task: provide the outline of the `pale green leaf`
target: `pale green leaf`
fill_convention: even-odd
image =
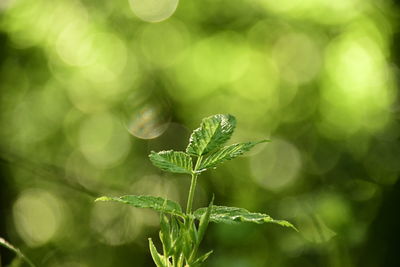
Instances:
[[[189,144],[186,150],[186,152],[192,155],[199,156],[206,154],[211,151],[222,146],[225,142],[229,140],[233,132],[236,125],[236,120],[234,116],[227,114],[218,114],[206,118],[202,120],[200,127],[195,130],[190,137]]]
[[[201,266],[201,265],[213,252],[212,250],[208,252],[198,258],[197,259],[194,264],[194,266]]]
[[[12,251],[16,254],[27,263],[28,263],[29,266],[34,267],[36,266],[22,253],[19,249],[15,247],[4,239],[0,237],[0,246],[2,246]],[[1,266],[1,261],[0,264]]]
[[[163,213],[161,213],[160,218],[160,225],[161,231],[160,229],[159,236],[161,241],[163,245],[164,253],[165,256],[169,256],[172,248],[171,247],[172,240],[171,239],[171,225],[169,221],[167,216]]]
[[[127,195],[129,196],[115,197],[110,197],[104,196],[96,199],[95,201],[111,201],[124,203],[138,208],[149,208],[157,211],[171,214],[183,217],[182,209],[179,204],[173,201],[164,199],[165,198],[150,196],[145,196]]]
[[[200,165],[199,171],[201,171],[205,170],[209,168],[215,167],[219,164],[227,160],[230,160],[234,158],[243,154],[243,153],[248,151],[256,145],[260,143],[267,142],[269,141],[267,140],[261,140],[263,141],[239,143],[227,146],[224,147],[211,153],[210,155],[201,162],[201,167]]]
[[[211,213],[213,205],[214,197],[213,195],[211,202],[207,208],[205,213],[200,217],[199,222],[198,238],[197,242],[197,246],[199,246],[203,238],[209,223]]]
[[[179,152],[171,150],[167,151],[163,151],[157,152],[152,151],[149,157],[152,163],[157,167],[163,170],[176,173],[184,173],[191,174],[192,170],[192,160],[190,156],[183,152]]]
[[[163,256],[159,254],[151,238],[149,238],[149,246],[151,254],[152,257],[157,267],[168,267]]]
[[[254,213],[242,208],[233,207],[217,206],[213,205],[210,217],[210,221],[218,223],[227,223],[229,224],[241,222],[250,222],[259,224],[266,223],[274,223],[282,226],[294,228],[297,231],[295,227],[290,223],[286,221],[282,220],[275,220],[268,215],[260,213]],[[199,220],[203,214],[207,212],[207,208],[200,208],[194,212],[194,216]]]

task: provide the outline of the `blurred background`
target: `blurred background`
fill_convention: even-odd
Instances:
[[[151,150],[185,149],[191,131],[199,125],[202,118],[217,113],[230,113],[237,117],[238,126],[231,142],[270,138],[272,142],[258,147],[249,154],[200,176],[194,207],[206,206],[214,192],[216,204],[242,207],[293,222],[299,228],[299,233],[273,225],[211,225],[203,245],[204,252],[213,249],[214,253],[205,266],[255,267],[324,266],[330,267],[375,266],[399,266],[397,246],[399,237],[397,204],[400,200],[400,108],[398,99],[399,85],[399,4],[388,0],[283,0],[279,1],[257,0],[201,0],[127,0],[105,1],[75,0],[0,0],[0,235],[18,247],[39,266],[60,267],[153,266],[148,250],[147,236],[158,240],[158,215],[154,212],[111,203],[93,203],[94,198],[102,195],[149,194],[166,197],[185,205],[190,181],[188,176],[164,173],[151,165],[147,156]],[[1,247],[2,266],[24,266],[13,254]]]

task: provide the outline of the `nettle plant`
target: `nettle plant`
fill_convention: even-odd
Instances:
[[[149,208],[160,212],[160,230],[159,235],[162,245],[162,255],[158,252],[150,237],[149,240],[150,252],[157,267],[200,267],[213,251],[198,256],[199,247],[208,226],[209,222],[222,223],[230,223],[248,222],[260,224],[265,223],[272,223],[296,229],[291,223],[281,220],[275,220],[266,214],[250,212],[243,208],[220,206],[213,205],[214,197],[212,199],[209,206],[192,211],[193,202],[198,176],[205,171],[215,168],[225,161],[233,159],[259,144],[267,141],[246,142],[223,146],[230,138],[234,131],[236,123],[235,116],[218,114],[203,119],[200,127],[191,134],[189,142],[185,152],[172,150],[156,152],[152,151],[149,157],[152,163],[157,167],[165,171],[191,175],[191,183],[188,195],[186,211],[184,212],[179,204],[173,201],[154,196],[132,195],[117,197],[100,197],[95,201],[116,201],[140,208]]]

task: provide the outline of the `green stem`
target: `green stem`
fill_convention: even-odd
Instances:
[[[196,172],[201,163],[202,157],[201,155],[197,160],[194,170],[192,173],[191,182],[188,198],[186,212],[188,214],[190,214],[192,211],[193,200],[197,182],[198,173]]]
[[[189,214],[191,213],[193,201],[194,195],[195,190],[197,182],[197,176],[199,176],[195,173],[192,174],[192,175],[190,188],[188,198],[187,204],[186,213]]]
[[[14,252],[15,253],[26,262],[29,266],[33,267],[37,267],[30,261],[30,259],[25,256],[18,248],[16,248],[4,239],[0,237],[0,246],[2,246]],[[1,261],[0,264],[1,266]]]

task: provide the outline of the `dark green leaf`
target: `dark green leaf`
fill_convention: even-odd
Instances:
[[[163,170],[175,173],[183,173],[192,174],[192,160],[190,156],[183,152],[179,152],[171,150],[167,151],[163,151],[157,152],[152,151],[149,157],[153,165]]]
[[[261,224],[264,223],[274,223],[282,226],[294,228],[297,232],[297,229],[290,223],[286,221],[282,220],[275,220],[268,215],[260,213],[252,213],[245,209],[241,208],[233,207],[217,206],[213,206],[210,217],[210,221],[218,223],[227,223],[229,224],[241,222],[249,222]],[[207,212],[207,208],[200,208],[194,212],[194,216],[199,220],[203,214]]]
[[[149,245],[151,254],[153,259],[157,266],[158,267],[169,267],[164,263],[164,259],[163,256],[159,254],[156,248],[153,243],[151,238],[149,238]]]
[[[164,199],[165,198],[150,196],[145,196],[127,195],[129,196],[115,197],[110,197],[104,196],[96,199],[95,201],[112,201],[124,203],[138,208],[149,208],[157,211],[179,216],[183,217],[182,209],[179,204],[173,201]]]
[[[206,118],[202,120],[200,127],[195,130],[192,134],[190,138],[188,148],[187,146],[186,152],[192,155],[199,156],[206,154],[211,151],[221,146],[230,139],[236,125],[236,121],[234,116],[230,115],[221,114],[217,114]]]
[[[256,145],[260,143],[266,142],[269,140],[261,140],[263,141],[239,143],[227,146],[224,147],[211,153],[207,158],[202,161],[199,170],[200,171],[210,168],[215,167],[219,164],[227,160],[230,160],[238,156],[243,154],[244,152],[248,151]]]

